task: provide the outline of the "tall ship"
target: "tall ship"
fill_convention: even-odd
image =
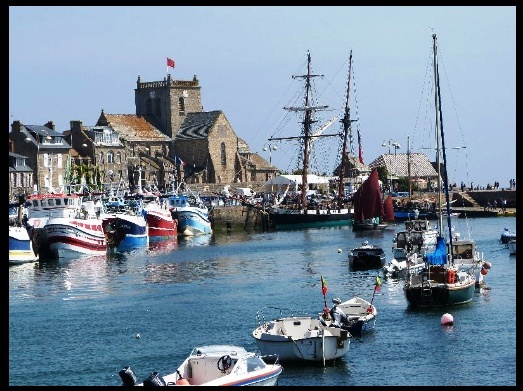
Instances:
[[[312,126],[316,121],[314,115],[317,111],[326,110],[328,106],[314,104],[311,80],[321,75],[312,74],[311,67],[311,54],[307,52],[307,71],[306,75],[292,76],[296,79],[303,79],[305,83],[305,90],[304,105],[300,107],[284,107],[289,111],[303,113],[301,136],[281,137],[282,138],[273,137],[268,141],[289,140],[297,140],[302,148],[301,189],[299,202],[294,208],[277,204],[268,209],[271,225],[277,229],[285,229],[350,225],[352,214],[350,210],[344,203],[344,187],[343,178],[348,138],[351,131],[351,124],[349,104],[352,60],[352,51],[350,57],[345,110],[344,116],[341,121],[343,125],[343,141],[338,192],[335,207],[319,208],[310,205],[308,201],[309,180],[309,164],[312,145],[314,140],[320,137],[340,137],[340,133],[330,134],[323,134],[324,130],[335,120],[332,120],[318,129],[313,130]]]

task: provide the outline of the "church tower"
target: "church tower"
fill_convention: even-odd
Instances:
[[[163,81],[145,82],[141,82],[140,76],[138,76],[135,92],[135,99],[136,115],[143,116],[166,135],[174,139],[180,126],[188,113],[202,112],[201,93],[201,89],[199,82],[195,74],[193,80],[173,80],[169,73]]]

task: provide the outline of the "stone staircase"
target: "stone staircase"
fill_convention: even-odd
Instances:
[[[460,206],[473,207],[481,207],[481,205],[475,200],[466,192],[457,191],[453,191],[453,199],[457,199],[458,200],[455,204],[460,204]]]

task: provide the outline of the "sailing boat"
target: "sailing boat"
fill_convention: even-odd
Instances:
[[[342,173],[340,177],[340,184],[336,203],[325,209],[310,206],[307,202],[307,192],[309,188],[309,156],[313,141],[320,137],[341,136],[337,133],[333,134],[321,134],[332,121],[314,132],[311,125],[315,122],[313,116],[316,111],[325,110],[329,106],[313,106],[311,92],[312,94],[311,79],[320,75],[311,74],[311,54],[307,52],[307,75],[292,76],[295,78],[305,79],[305,96],[304,107],[285,107],[286,110],[304,113],[302,135],[295,137],[270,138],[269,141],[298,139],[303,147],[303,163],[301,177],[301,193],[298,207],[292,209],[274,205],[268,209],[271,225],[277,229],[286,229],[351,225],[351,212],[343,203],[344,194],[343,179]],[[341,120],[344,129],[343,140],[342,160],[347,144],[347,140],[350,129],[350,121],[348,104],[351,78],[352,52],[350,58],[345,117]]]
[[[354,217],[352,223],[353,231],[377,230],[381,230],[387,227],[388,225],[384,220],[385,215],[384,206],[382,200],[382,194],[379,182],[377,169],[375,167],[370,175],[358,189],[354,195],[353,199],[354,213]]]
[[[462,304],[472,301],[475,292],[476,278],[473,270],[460,268],[454,261],[454,251],[447,251],[454,248],[450,209],[449,192],[445,190],[449,247],[447,247],[447,241],[443,233],[442,188],[448,189],[448,181],[441,104],[441,97],[439,83],[439,75],[437,57],[437,37],[433,33],[433,64],[435,92],[436,130],[438,177],[442,178],[441,172],[440,155],[443,159],[443,186],[438,186],[439,230],[435,251],[424,256],[426,267],[419,272],[408,276],[404,289],[409,306],[419,308],[428,308]]]

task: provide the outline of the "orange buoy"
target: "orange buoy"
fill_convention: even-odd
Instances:
[[[482,267],[480,273],[483,275],[487,275],[488,271],[487,269],[483,268]]]
[[[188,380],[184,378],[181,378],[176,381],[176,385],[190,385],[189,381]]]

